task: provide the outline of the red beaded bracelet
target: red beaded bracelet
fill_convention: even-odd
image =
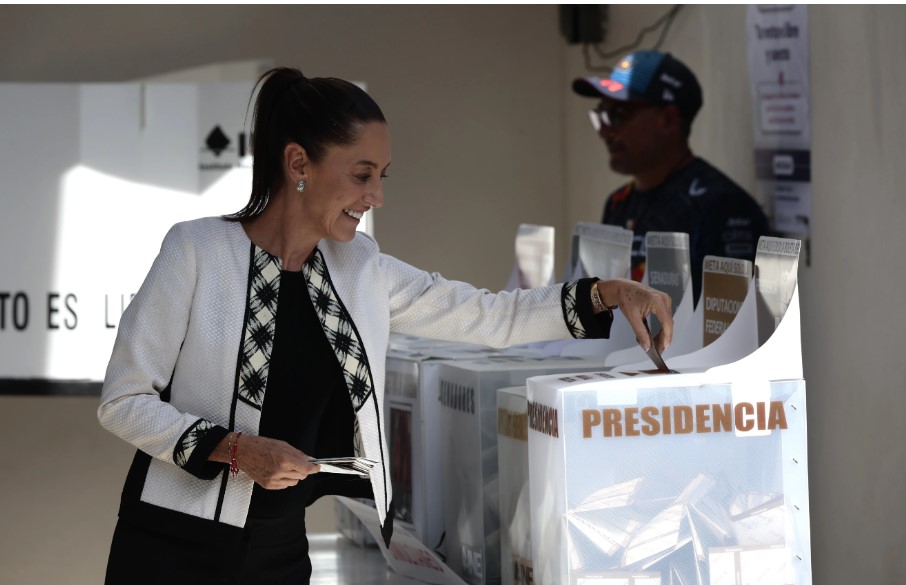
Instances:
[[[236,477],[239,473],[238,460],[238,443],[239,439],[242,435],[242,432],[237,432],[231,436],[229,443],[230,465],[230,473],[232,477]]]

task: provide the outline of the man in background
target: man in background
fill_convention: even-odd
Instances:
[[[584,77],[574,80],[572,88],[579,95],[598,99],[598,105],[590,113],[592,124],[608,148],[610,169],[633,178],[609,195],[604,208],[603,223],[621,226],[634,232],[632,256],[632,279],[641,280],[645,270],[645,236],[648,231],[684,232],[690,235],[690,257],[695,304],[700,296],[703,259],[707,255],[753,260],[759,236],[768,234],[767,218],[757,202],[744,190],[715,167],[692,153],[689,144],[691,125],[703,102],[701,86],[690,69],[672,55],[653,51],[638,51],[623,58],[608,78]]]

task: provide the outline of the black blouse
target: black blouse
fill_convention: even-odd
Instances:
[[[354,420],[353,409],[341,368],[324,332],[310,299],[302,272],[282,271],[276,318],[276,326],[266,391],[262,407],[259,436],[283,440],[311,457],[353,456]],[[357,477],[323,473],[310,476],[295,486],[281,490],[268,490],[255,483],[248,515],[249,519],[265,519],[281,517],[302,509],[321,495],[329,493],[343,493],[360,497],[371,497],[369,481]]]

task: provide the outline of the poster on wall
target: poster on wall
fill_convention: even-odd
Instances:
[[[753,111],[754,142],[757,186],[761,200],[771,202],[774,231],[807,238],[810,232],[811,208],[811,147],[807,5],[750,5],[747,9],[748,58]]]
[[[179,221],[238,212],[247,202],[251,186],[251,158],[248,130],[252,117],[248,104],[255,80],[244,82],[189,83],[155,82],[63,84],[0,83],[0,199],[3,203],[0,229],[0,393],[17,395],[28,382],[42,382],[40,393],[58,393],[53,384],[90,384],[94,393],[103,379],[120,318],[144,279],[169,228]],[[360,229],[371,231],[364,221]]]

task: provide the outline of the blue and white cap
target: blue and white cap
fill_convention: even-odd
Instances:
[[[701,88],[695,76],[687,66],[670,54],[653,51],[637,51],[622,58],[608,78],[590,76],[575,79],[572,84],[573,91],[582,96],[599,98],[603,96],[619,101],[639,101],[664,104],[675,104],[687,121],[691,122],[701,107],[703,101]]]

